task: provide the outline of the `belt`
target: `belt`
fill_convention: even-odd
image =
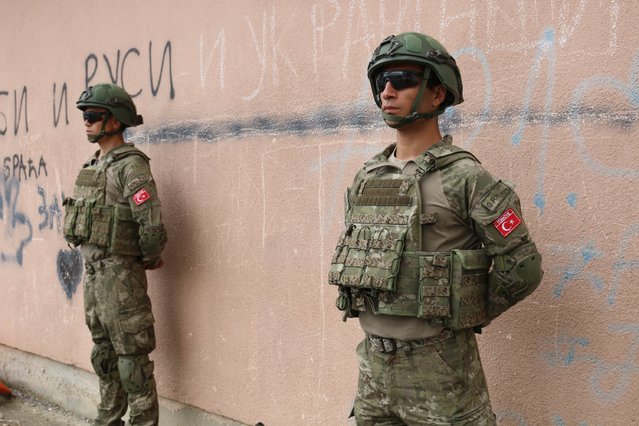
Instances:
[[[407,341],[396,339],[383,337],[367,334],[368,343],[370,348],[381,353],[390,355],[394,354],[397,350],[406,348],[410,349],[433,344],[446,340],[455,335],[454,330],[444,329],[438,335],[426,338]]]
[[[113,255],[97,260],[90,260],[84,259],[85,272],[89,275],[95,274],[96,269],[100,269],[110,264],[126,261],[131,262],[140,262],[139,257],[131,256]]]

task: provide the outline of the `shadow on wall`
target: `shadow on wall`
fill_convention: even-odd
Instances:
[[[150,287],[162,293],[161,297],[155,297],[154,312],[156,319],[156,334],[158,322],[162,324],[162,336],[158,340],[158,347],[155,352],[161,351],[164,359],[160,368],[167,371],[161,375],[167,377],[182,377],[186,354],[188,346],[186,340],[188,336],[184,335],[182,324],[184,314],[179,307],[184,305],[180,302],[185,296],[185,288],[174,284],[189,282],[183,279],[190,275],[196,252],[191,250],[184,250],[185,247],[193,247],[195,238],[195,229],[184,208],[188,204],[183,189],[176,187],[175,181],[169,179],[158,184],[161,194],[171,194],[170,198],[166,195],[162,199],[162,208],[169,241],[162,255],[166,265],[155,273],[149,280]],[[162,386],[172,392],[181,393],[174,382]]]

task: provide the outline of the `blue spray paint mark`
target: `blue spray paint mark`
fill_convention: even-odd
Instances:
[[[556,415],[553,417],[554,423],[555,421],[555,426],[567,426],[562,416],[560,415]],[[586,426],[588,425],[587,422],[583,422],[579,423],[579,426]]]
[[[575,193],[571,193],[567,195],[566,200],[569,206],[574,209],[576,208],[577,200],[577,194]]]
[[[563,366],[565,367],[571,365],[576,359],[578,349],[587,347],[590,343],[587,338],[580,336],[566,336],[562,335],[560,336],[556,336],[553,345],[555,347],[555,351],[543,355],[551,366]]]
[[[613,258],[611,280],[606,302],[608,306],[612,306],[616,303],[618,290],[623,282],[635,283],[632,279],[624,279],[630,272],[639,270],[639,258],[628,258],[628,254],[639,242],[639,223],[635,223],[628,226],[624,231],[618,244],[615,256],[605,254],[591,243],[583,247],[573,246],[556,246],[551,248],[554,253],[567,253],[572,257],[564,266],[559,268],[560,278],[553,291],[556,298],[560,298],[569,284],[574,281],[581,280],[589,282],[594,289],[600,292],[604,287],[604,280],[598,275],[588,272],[587,269],[594,260],[606,257]]]
[[[589,348],[589,339],[579,336],[556,336],[551,345],[555,348],[554,352],[543,354],[547,361],[552,367],[560,367],[567,368],[578,362],[592,365],[593,369],[590,380],[591,391],[599,399],[607,403],[616,401],[633,390],[629,388],[638,383],[634,376],[639,375],[639,324],[621,324],[608,326],[611,333],[629,334],[631,336],[623,336],[623,342],[630,342],[624,358],[620,361],[608,361],[595,354],[586,352],[578,349],[583,348]]]
[[[545,194],[543,193],[536,193],[534,196],[533,200],[536,207],[542,212],[544,211],[545,205],[546,203],[545,198]]]
[[[560,252],[567,252],[571,254],[573,258],[563,269],[560,281],[555,285],[554,294],[556,298],[561,297],[564,291],[570,282],[580,279],[588,281],[598,291],[602,290],[604,286],[604,282],[600,277],[585,271],[588,265],[594,260],[603,256],[603,253],[592,245],[581,247],[573,247],[561,246],[556,248],[555,251]]]
[[[592,391],[602,400],[608,402],[612,402],[617,400],[623,396],[631,385],[637,385],[637,381],[633,379],[635,375],[639,374],[638,358],[639,350],[639,324],[625,324],[621,325],[613,325],[609,327],[610,331],[620,333],[629,334],[633,334],[625,359],[620,362],[608,362],[598,359],[595,363],[595,367],[591,380]],[[615,385],[610,389],[610,378],[614,379]]]
[[[552,92],[554,84],[555,61],[554,40],[554,30],[551,28],[547,28],[542,35],[542,39],[537,50],[529,76],[525,94],[523,100],[524,105],[519,122],[518,127],[512,138],[512,144],[518,146],[521,142],[530,112],[535,86],[534,82],[538,80],[542,61],[545,57],[549,60],[547,75],[546,106],[545,104],[544,116],[548,116],[552,105]]]
[[[482,130],[485,125],[489,122],[491,102],[493,95],[493,83],[488,60],[485,54],[482,50],[472,47],[464,47],[452,53],[454,57],[458,58],[464,55],[469,55],[480,62],[483,73],[485,85],[484,94],[484,100],[481,112],[477,118],[473,122],[477,123],[472,132],[463,143],[464,148],[469,149],[470,146]],[[442,129],[447,130],[447,124],[451,122],[457,110],[449,107],[443,117],[442,124]]]
[[[519,426],[528,426],[528,423],[525,418],[521,413],[514,411],[506,411],[502,412],[497,412],[496,415],[499,424],[504,422],[508,422],[508,424],[513,424]]]
[[[639,224],[635,223],[628,226],[623,235],[619,244],[615,262],[613,265],[613,270],[611,286],[608,297],[608,305],[610,306],[615,304],[617,291],[621,283],[624,273],[630,270],[635,270],[639,269],[639,259],[626,259],[626,255],[630,247],[635,247],[639,241],[635,241],[639,238]],[[628,280],[633,284],[635,284],[632,279]],[[630,243],[635,240],[634,244]]]
[[[534,197],[534,202],[540,213],[543,215],[546,203],[545,200],[544,183],[545,179],[545,165],[549,141],[549,132],[551,124],[551,113],[553,102],[553,97],[555,77],[556,56],[555,47],[555,31],[551,28],[547,28],[542,35],[532,67],[529,76],[526,92],[524,96],[524,107],[519,122],[518,128],[512,138],[512,144],[518,147],[521,143],[530,112],[531,105],[535,87],[534,82],[539,79],[541,64],[544,59],[548,61],[546,77],[546,88],[543,118],[543,125],[541,142],[539,150],[539,170],[536,183],[537,191]]]
[[[558,415],[555,415],[553,420],[555,425],[556,426],[566,426],[566,425],[562,417]]]
[[[22,266],[24,248],[31,242],[33,233],[31,223],[24,213],[17,210],[17,204],[19,196],[20,183],[15,177],[5,178],[4,174],[0,174],[0,229],[4,230],[2,237],[7,244],[3,244],[3,248],[0,249],[0,262],[14,262]],[[8,251],[4,251],[6,246],[10,247]]]
[[[592,90],[599,90],[602,88],[609,88],[626,96],[628,100],[635,107],[639,106],[639,92],[637,86],[637,77],[639,69],[639,50],[633,60],[630,71],[629,84],[612,77],[601,75],[593,76],[581,82],[573,94],[570,109],[570,119],[576,145],[583,163],[589,167],[594,172],[604,176],[611,177],[639,178],[639,168],[620,168],[608,166],[595,159],[590,155],[585,138],[581,131],[582,114],[584,110],[582,103],[585,96]]]

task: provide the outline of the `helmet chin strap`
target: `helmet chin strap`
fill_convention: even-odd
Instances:
[[[107,112],[102,122],[102,125],[100,131],[97,135],[89,135],[87,140],[91,143],[97,143],[102,137],[107,136],[113,136],[124,132],[126,128],[121,128],[115,131],[109,132],[105,131],[106,124],[108,120],[112,115],[110,111],[107,110]]]
[[[441,115],[445,110],[445,108],[438,108],[437,110],[427,113],[418,113],[417,109],[425,91],[431,70],[427,67],[425,67],[423,78],[417,95],[412,105],[411,112],[408,116],[401,116],[389,114],[382,111],[383,120],[397,123],[396,125],[390,127],[399,128],[415,121],[419,119],[429,119]]]

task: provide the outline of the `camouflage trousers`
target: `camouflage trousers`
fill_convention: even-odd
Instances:
[[[153,362],[149,360],[149,354],[155,347],[154,320],[148,295],[145,271],[142,264],[133,258],[114,256],[100,261],[85,261],[84,299],[86,323],[91,333],[94,344],[91,356],[92,365],[99,379],[101,400],[95,425],[124,425],[122,418],[130,406],[130,425],[158,425],[159,405],[153,371]]]
[[[496,420],[491,408],[487,387],[473,330],[454,332],[445,329],[442,335],[420,341],[406,342],[393,342],[389,345],[379,345],[375,339],[368,336],[358,345],[359,377],[358,390],[354,405],[354,412],[358,426],[373,425],[456,425],[489,426],[496,425]]]

